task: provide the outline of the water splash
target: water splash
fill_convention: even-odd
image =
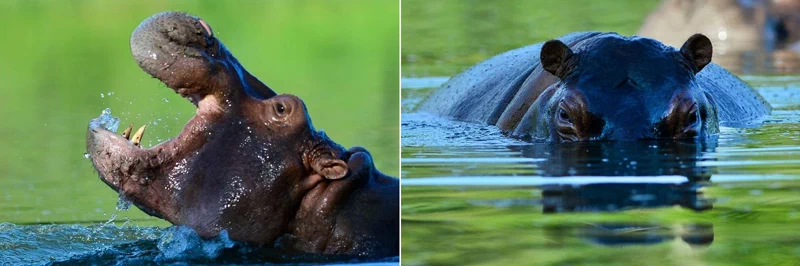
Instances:
[[[332,263],[396,265],[400,257],[377,258],[368,260],[345,256],[288,255],[270,247],[261,247],[251,246],[231,240],[225,230],[215,238],[204,240],[191,228],[182,226],[174,226],[166,228],[106,225],[53,224],[47,225],[17,225],[9,223],[0,223],[0,265],[148,265],[163,264],[178,265],[201,264],[227,264],[312,263]]]
[[[107,221],[101,225],[106,226],[113,224],[114,220],[116,219],[120,212],[124,210],[128,210],[132,204],[131,201],[120,192],[119,194],[119,198],[117,203],[115,211],[111,216],[108,221]],[[125,225],[128,221],[126,220]]]
[[[119,195],[119,199],[117,203],[116,210],[119,211],[123,210],[127,210],[130,208],[131,204],[131,202],[124,194],[120,193]]]
[[[105,108],[102,112],[100,116],[96,118],[91,120],[89,126],[93,129],[100,127],[113,132],[117,131],[119,124],[119,118],[112,116],[110,108]]]
[[[227,231],[222,231],[217,237],[206,240],[201,239],[197,232],[188,227],[182,226],[173,226],[166,230],[159,240],[157,246],[160,252],[157,258],[157,262],[165,262],[178,261],[192,259],[214,259],[219,257],[224,249],[232,248],[236,244],[228,236]]]
[[[50,263],[60,263],[78,265],[106,265],[110,262],[121,262],[120,265],[133,263],[132,258],[136,258],[155,248],[148,248],[147,243],[155,243],[161,234],[161,229],[154,227],[120,227],[113,225],[97,225],[85,226],[76,224],[70,225],[59,224],[43,225],[17,225],[9,223],[0,223],[0,265],[42,265]]]

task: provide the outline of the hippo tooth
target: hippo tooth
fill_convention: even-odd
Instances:
[[[144,133],[146,126],[147,125],[144,125],[138,129],[131,139],[132,143],[136,146],[139,146],[140,143]]]
[[[122,135],[124,138],[129,140],[132,129],[133,124],[131,124],[123,131]]]

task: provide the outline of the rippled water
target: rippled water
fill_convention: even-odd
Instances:
[[[415,106],[447,77],[403,78],[402,156],[403,198],[403,262],[410,264],[457,264],[461,261],[483,264],[532,263],[551,264],[667,265],[742,264],[797,265],[800,261],[800,137],[800,77],[743,76],[776,108],[763,124],[750,128],[722,127],[720,134],[705,141],[654,141],[575,143],[569,144],[527,143],[506,137],[494,126],[452,121],[428,114],[413,112]]]
[[[395,265],[400,258],[396,257],[377,260],[360,260],[356,258],[313,256],[314,255],[293,255],[274,249],[252,247],[230,240],[224,232],[216,238],[203,240],[190,228],[178,226],[166,228],[129,226],[60,224],[20,226],[8,223],[0,223],[0,265],[38,265],[42,264],[61,265],[129,265],[184,264],[253,264],[276,263],[345,263],[352,264],[365,263],[381,265]]]

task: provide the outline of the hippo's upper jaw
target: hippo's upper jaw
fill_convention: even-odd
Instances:
[[[132,55],[141,68],[152,76],[160,80],[175,91],[195,104],[207,94],[215,94],[220,98],[225,98],[228,94],[243,91],[253,97],[260,99],[265,99],[277,95],[270,88],[246,71],[236,59],[214,35],[209,25],[199,18],[181,12],[164,12],[153,16],[143,21],[132,34],[130,42]]]
[[[322,132],[315,130],[302,100],[292,95],[278,95],[246,71],[213,35],[208,25],[200,19],[181,13],[160,13],[144,21],[135,31],[131,40],[133,55],[144,70],[197,105],[197,113],[176,137],[150,148],[139,147],[144,127],[131,136],[132,126],[120,136],[90,122],[87,134],[87,151],[102,180],[147,213],[164,219],[174,224],[188,225],[204,237],[212,237],[226,229],[231,239],[261,245],[272,244],[282,236],[289,236],[290,248],[309,253],[355,254],[365,256],[390,256],[398,254],[398,181],[380,174],[374,167],[368,153],[362,149],[347,150],[332,141]]]

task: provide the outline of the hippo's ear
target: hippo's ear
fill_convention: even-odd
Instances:
[[[541,50],[540,55],[541,64],[546,71],[562,79],[566,76],[566,72],[564,68],[566,62],[573,54],[572,50],[559,40],[552,40],[545,42]]]
[[[313,161],[311,165],[315,172],[323,176],[328,179],[340,179],[347,175],[348,169],[347,163],[340,159],[332,158],[326,158],[318,158]]]
[[[681,54],[692,63],[694,74],[700,72],[705,66],[711,62],[713,50],[711,41],[704,35],[699,33],[691,36],[682,46],[680,50]]]

